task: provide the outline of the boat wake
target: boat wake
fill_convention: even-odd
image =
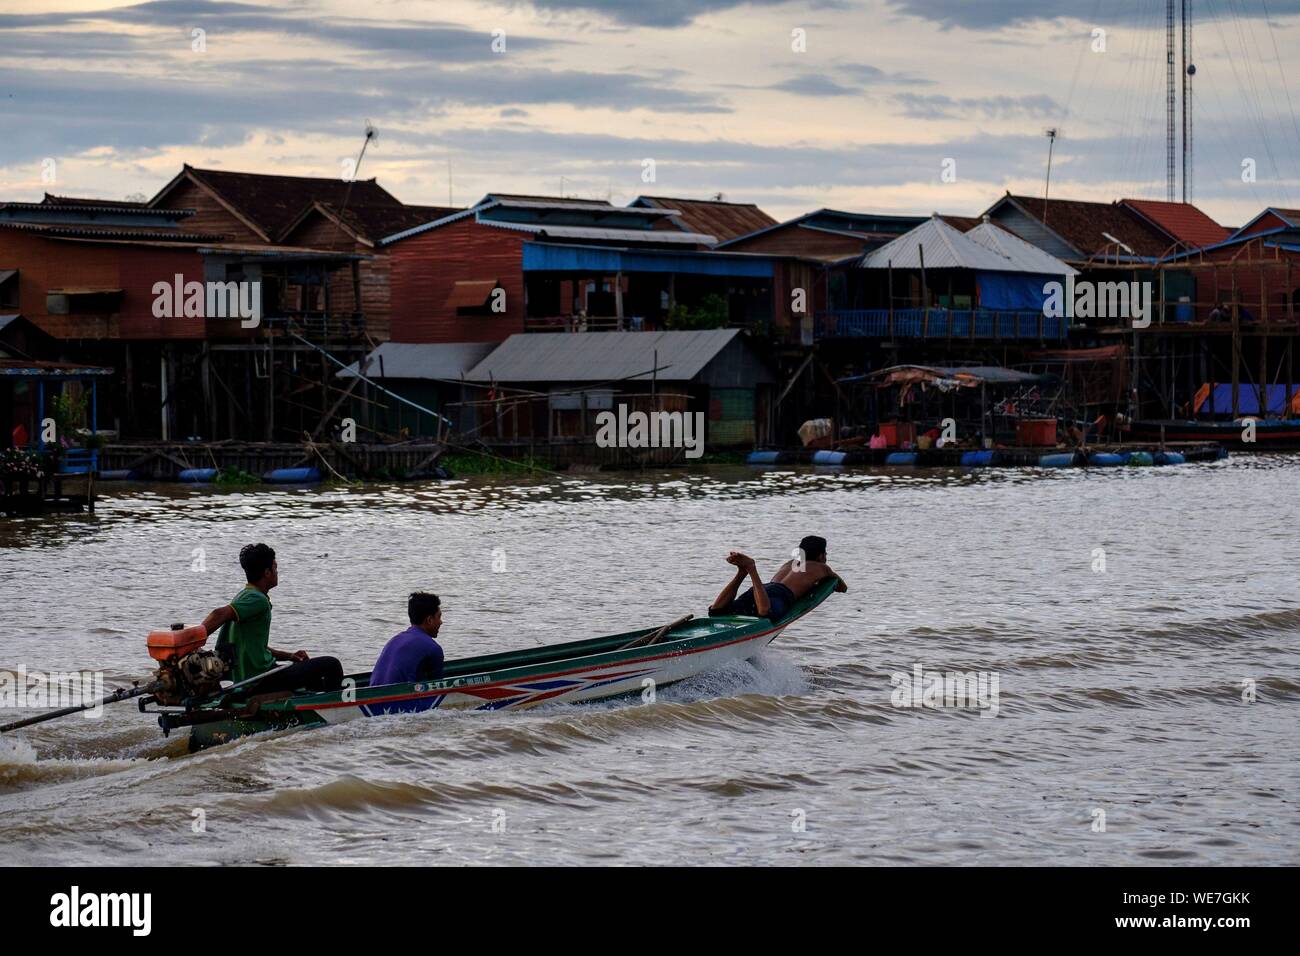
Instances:
[[[1179,641],[1213,645],[1255,638],[1265,634],[1294,634],[1300,631],[1300,609],[1289,609],[1262,611],[1240,615],[1176,623],[1165,627],[1148,630],[1143,636],[1153,641]]]
[[[114,773],[146,762],[143,758],[107,756],[101,757],[42,757],[31,744],[20,738],[0,738],[0,795],[32,788]]]

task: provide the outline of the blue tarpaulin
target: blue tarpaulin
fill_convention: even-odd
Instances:
[[[1026,310],[1039,311],[1043,308],[1045,297],[1042,287],[1049,282],[1063,282],[1063,277],[1020,273],[995,272],[981,272],[976,275],[979,298],[979,307],[983,309],[1019,311]]]
[[[774,259],[763,256],[682,250],[627,249],[595,246],[581,246],[527,242],[523,244],[522,267],[524,272],[581,272],[610,275],[618,273],[658,273],[701,274],[728,277],[771,278],[774,273]]]
[[[1214,384],[1212,392],[1205,386],[1198,392],[1195,413],[1229,415],[1233,414],[1232,384]],[[1258,387],[1253,385],[1238,384],[1238,415],[1260,415]],[[1271,384],[1264,387],[1267,410],[1265,414],[1284,415],[1287,389],[1286,384]],[[1296,396],[1300,396],[1300,385],[1293,385],[1293,404]]]

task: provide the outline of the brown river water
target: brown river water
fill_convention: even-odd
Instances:
[[[255,737],[193,755],[127,701],[91,721],[77,715],[0,737],[0,862],[8,864],[1137,864],[1300,864],[1300,457],[1267,455],[1159,469],[869,472],[740,469],[539,479],[486,478],[413,485],[241,491],[138,485],[111,489],[95,515],[0,521],[0,670],[103,669],[109,687],[149,675],[144,633],[175,621],[196,622],[239,590],[238,547],[262,539],[278,550],[272,645],[339,656],[349,671],[368,669],[385,639],[405,626],[405,594],[420,587],[444,597],[443,644],[450,658],[624,631],[702,612],[728,577],[727,549],[747,549],[769,574],[805,533],[829,538],[829,560],[851,587],[793,626],[757,658],[662,689],[653,704],[638,698],[510,712],[431,712]],[[935,671],[985,671],[999,679],[996,717],[971,708],[898,708],[891,676],[919,665]]]

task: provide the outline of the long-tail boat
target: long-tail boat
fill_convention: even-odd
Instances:
[[[537,648],[448,660],[440,679],[371,687],[368,672],[346,676],[341,690],[321,693],[289,692],[258,694],[257,683],[262,675],[231,686],[220,686],[221,665],[213,652],[201,649],[207,634],[200,628],[180,628],[150,635],[150,654],[161,663],[152,683],[113,692],[103,704],[137,697],[139,712],[155,714],[164,734],[190,727],[189,750],[196,751],[260,732],[320,726],[382,715],[391,710],[518,710],[546,703],[573,703],[646,693],[730,662],[752,658],[793,623],[818,607],[835,589],[837,578],[820,582],[778,621],[746,616],[685,617],[663,626]],[[77,707],[29,718],[0,728],[9,730],[94,706]]]

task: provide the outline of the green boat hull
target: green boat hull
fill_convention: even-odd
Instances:
[[[834,591],[835,579],[823,582],[793,606],[785,618],[775,624],[763,618],[733,616],[705,617],[678,624],[661,636],[653,628],[556,645],[447,661],[441,680],[371,687],[368,673],[349,675],[342,691],[319,694],[281,695],[267,698],[227,696],[183,714],[159,715],[164,731],[191,725],[190,751],[224,744],[251,734],[318,726],[379,715],[389,708],[501,710],[523,709],[556,702],[580,702],[618,697],[668,685],[730,662],[751,658],[789,626],[821,604]]]

